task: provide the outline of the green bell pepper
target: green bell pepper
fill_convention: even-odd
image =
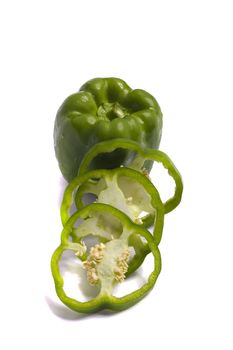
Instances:
[[[138,89],[132,90],[123,80],[116,78],[97,78],[89,81],[80,88],[80,91],[68,97],[63,103],[57,112],[54,129],[54,139],[55,151],[62,174],[69,183],[77,174],[80,164],[84,156],[89,149],[97,143],[107,140],[112,140],[116,138],[121,138],[133,140],[144,147],[158,149],[162,131],[162,114],[159,106],[155,98],[146,91]],[[121,149],[112,152],[103,156],[98,156],[93,165],[93,169],[104,168],[113,168],[118,167],[122,164],[126,165],[130,160],[132,156],[132,152]],[[148,161],[146,167],[149,172],[152,164]]]
[[[161,151],[142,147],[137,143],[133,141],[129,140],[121,139],[113,139],[115,140],[101,142],[95,145],[87,152],[82,161],[80,165],[79,172],[80,175],[84,174],[92,168],[93,161],[100,155],[111,153],[119,149],[127,150],[132,152],[134,156],[131,160],[131,163],[128,164],[128,167],[148,175],[146,170],[145,165],[148,160],[154,162],[154,161],[162,164],[165,169],[167,169],[168,173],[173,179],[175,183],[175,188],[174,195],[170,198],[164,203],[165,213],[168,213],[175,209],[179,204],[181,200],[183,191],[183,185],[182,178],[179,172],[169,157],[165,153]]]
[[[136,224],[143,225],[144,219],[146,223],[149,215],[153,218],[154,225],[153,234],[156,244],[159,244],[161,239],[164,220],[164,207],[157,190],[146,176],[135,170],[124,167],[109,170],[101,169],[91,171],[79,176],[72,180],[66,188],[64,193],[60,211],[63,225],[68,221],[71,215],[70,211],[72,207],[75,192],[77,192],[79,201],[78,205],[79,209],[83,207],[83,204],[81,200],[83,193],[91,193],[97,196],[96,202],[101,203],[108,204],[115,207],[125,213]],[[92,227],[98,227],[96,220],[92,220]],[[81,186],[85,186],[80,193],[78,191]]]
[[[61,234],[61,244],[55,251],[51,260],[51,268],[57,294],[61,301],[70,308],[75,311],[85,313],[90,313],[98,311],[102,309],[108,309],[118,311],[126,309],[132,306],[142,299],[153,287],[161,270],[161,260],[160,253],[151,234],[144,228],[133,223],[124,213],[109,205],[103,204],[95,203],[87,206],[72,215],[66,223]],[[147,282],[141,287],[133,292],[122,297],[117,297],[113,295],[114,286],[118,283],[123,282],[131,264],[129,247],[131,246],[131,238],[134,236],[140,237],[145,240],[154,258],[154,265],[153,270],[149,276]],[[64,281],[60,269],[60,263],[63,253],[68,250],[74,252],[75,256],[83,262],[83,266],[87,271],[87,280],[92,287],[97,287],[98,295],[90,301],[82,302],[68,296],[64,289]],[[92,235],[97,236],[103,236],[105,239],[105,243],[100,241],[88,250],[85,244],[82,240],[88,235],[90,231],[83,228],[87,219],[101,216],[104,225],[93,226],[91,230]],[[83,219],[84,221],[77,229],[79,243],[70,241],[70,235],[74,228],[78,219]]]

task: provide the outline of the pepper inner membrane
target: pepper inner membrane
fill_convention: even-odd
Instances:
[[[138,224],[142,224],[144,218],[151,214],[156,214],[156,210],[151,204],[151,197],[142,185],[137,181],[131,177],[119,175],[116,174],[115,176],[102,178],[98,180],[97,179],[88,181],[78,190],[76,198],[78,205],[82,206],[88,202],[90,203],[91,200],[101,203],[109,204],[124,212],[130,217],[132,221]]]
[[[129,237],[137,236],[140,241],[139,235],[134,234],[119,221],[115,216],[108,213],[94,213],[84,220],[78,220],[79,224],[74,224],[71,235],[72,239],[63,253],[59,263],[60,272],[64,280],[64,291],[69,297],[83,301],[87,301],[92,299],[100,293],[109,294],[119,296],[134,290],[135,286],[141,286],[145,281],[138,271],[132,274],[133,277],[127,278],[126,288],[121,289],[115,287],[121,282],[126,281],[126,274],[130,263],[135,255],[135,248],[133,244],[137,244],[135,240],[129,241]],[[85,248],[81,254],[79,250],[75,250],[75,245],[81,245]]]

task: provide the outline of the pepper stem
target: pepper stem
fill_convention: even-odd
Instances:
[[[120,118],[124,118],[125,114],[124,112],[119,105],[120,104],[115,103],[112,108],[107,114],[110,120],[111,119]]]
[[[110,120],[112,120],[116,118],[124,118],[126,115],[126,111],[120,106],[118,102],[114,102],[116,103],[105,103],[98,108],[97,115],[101,117],[106,117]]]

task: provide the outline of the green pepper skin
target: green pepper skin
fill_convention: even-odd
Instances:
[[[135,141],[142,146],[155,149],[159,148],[162,130],[162,114],[159,106],[154,97],[145,91],[140,89],[132,90],[123,80],[116,78],[97,78],[89,81],[80,88],[80,91],[68,97],[62,104],[57,113],[54,129],[54,143],[56,156],[58,160],[60,169],[65,179],[69,182],[77,175],[81,161],[89,149],[99,142],[121,138]],[[125,150],[117,150],[104,156],[100,155],[96,158],[93,168],[114,168],[122,165],[127,165],[130,161],[132,157],[132,152]],[[147,163],[147,170],[150,171],[151,167],[151,163]]]

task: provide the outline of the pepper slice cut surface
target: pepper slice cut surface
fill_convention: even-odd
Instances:
[[[144,148],[136,142],[130,140],[120,139],[113,139],[115,140],[101,142],[92,147],[86,154],[83,159],[80,166],[79,171],[80,175],[90,170],[93,160],[98,156],[106,153],[110,153],[118,149],[125,149],[131,152],[131,161],[125,166],[132,168],[141,172],[146,172],[145,165],[147,161],[154,161],[162,164],[165,169],[167,169],[168,173],[173,179],[175,183],[175,188],[174,195],[170,198],[164,203],[165,213],[168,213],[175,209],[179,204],[182,198],[183,186],[181,175],[169,157],[163,151],[148,148]]]
[[[95,312],[104,309],[108,309],[118,311],[126,309],[132,306],[142,299],[153,287],[161,270],[161,259],[159,250],[155,243],[152,235],[144,228],[131,222],[127,215],[115,208],[105,204],[94,203],[85,207],[71,216],[64,227],[61,236],[61,244],[55,251],[51,260],[51,268],[57,294],[61,301],[70,308],[78,312],[87,313]],[[112,295],[115,284],[123,281],[130,265],[129,258],[129,250],[131,238],[136,235],[141,237],[146,241],[148,246],[154,257],[154,265],[153,270],[150,274],[147,281],[144,285],[133,292],[122,297],[117,297]],[[76,251],[77,259],[84,260],[84,266],[87,270],[87,279],[90,284],[99,286],[99,293],[93,300],[82,302],[68,296],[64,290],[64,281],[60,271],[59,263],[62,255],[66,250]],[[100,243],[94,246],[87,252],[84,243],[70,242],[70,235],[78,219],[87,219],[96,215],[102,214],[108,214],[121,223],[122,227],[122,231],[110,240],[105,243]]]
[[[131,220],[138,224],[143,224],[143,219],[147,223],[149,215],[153,220],[154,225],[153,234],[156,244],[159,244],[162,234],[164,219],[164,207],[157,190],[147,177],[136,170],[123,167],[110,170],[105,170],[101,169],[92,171],[77,177],[68,185],[64,193],[63,200],[61,206],[61,217],[63,225],[65,224],[71,215],[70,212],[76,191],[79,195],[78,200],[78,207],[84,207],[80,199],[84,193],[94,193],[97,197],[96,202],[101,203],[108,204],[115,207],[128,215]],[[77,192],[81,186],[83,191]],[[139,215],[146,213],[144,217]]]

